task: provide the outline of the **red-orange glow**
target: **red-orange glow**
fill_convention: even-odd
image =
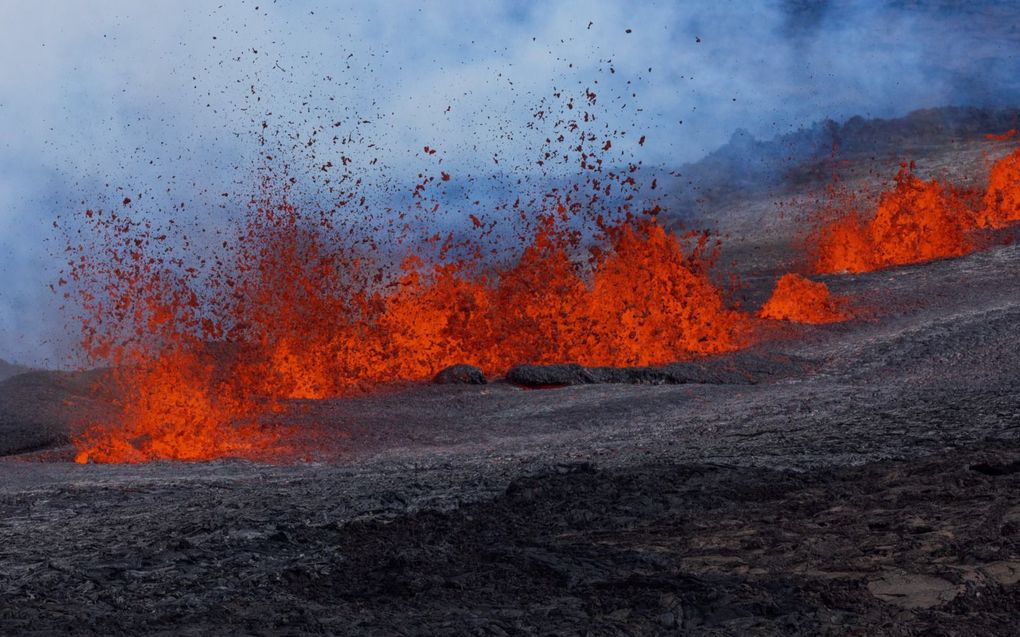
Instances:
[[[267,413],[285,413],[287,400],[347,396],[393,382],[426,380],[448,365],[466,362],[498,377],[516,364],[573,362],[612,366],[660,364],[735,350],[751,342],[750,317],[729,304],[712,277],[719,245],[700,234],[675,235],[657,223],[656,180],[639,184],[640,162],[634,162],[596,115],[597,94],[587,89],[582,102],[557,92],[561,115],[549,118],[546,108],[534,113],[535,125],[553,127],[535,166],[556,169],[540,182],[561,184],[547,192],[521,192],[512,204],[464,210],[456,233],[438,221],[445,190],[463,177],[445,170],[442,151],[426,145],[422,160],[429,163],[400,209],[378,212],[366,199],[361,179],[340,180],[306,198],[294,195],[303,185],[267,153],[259,189],[232,230],[216,230],[214,245],[193,242],[176,219],[158,226],[133,206],[119,213],[89,211],[68,236],[67,296],[81,308],[84,348],[94,363],[114,368],[119,413],[107,422],[90,424],[76,439],[79,462],[135,462],[159,459],[198,460],[229,456],[268,459],[294,455],[294,439],[258,424]],[[578,171],[564,186],[562,167]],[[300,209],[291,199],[315,202]]]
[[[709,281],[708,272],[713,262],[705,236],[699,237],[694,247],[685,252],[677,238],[652,220],[620,226],[613,231],[611,249],[597,265],[588,303],[592,325],[587,352],[578,352],[575,360],[588,365],[646,365],[734,350],[747,344],[747,321],[744,315],[728,308],[720,291]]]
[[[988,187],[983,202],[984,206],[979,216],[980,223],[983,227],[1000,228],[1020,220],[1020,147],[995,163],[990,171]]]
[[[260,405],[245,402],[242,397],[217,387],[213,365],[188,352],[173,352],[133,369],[121,417],[114,423],[94,423],[75,440],[78,451],[74,460],[79,463],[96,462],[136,463],[162,459],[193,461],[229,457],[267,459],[279,456],[283,449],[279,434],[261,427],[253,421]]]
[[[778,280],[772,295],[759,311],[758,316],[762,318],[810,324],[824,324],[847,320],[852,317],[847,309],[848,298],[831,295],[828,288],[824,283],[812,281],[795,273],[787,273]]]
[[[162,240],[114,215],[89,217],[106,251],[81,254],[72,271],[86,293],[85,344],[91,353],[114,362],[123,395],[119,419],[90,426],[76,439],[79,462],[137,462],[157,459],[198,460],[234,456],[262,459],[280,455],[287,442],[257,424],[258,416],[281,406],[284,399],[341,396],[384,382],[427,379],[451,363],[469,363],[497,376],[518,363],[580,362],[589,365],[642,365],[668,362],[737,349],[748,342],[748,318],[730,307],[709,277],[715,256],[706,236],[675,237],[649,216],[603,227],[588,259],[564,212],[539,215],[526,246],[502,268],[471,258],[426,257],[428,248],[406,258],[395,276],[387,275],[371,260],[359,255],[328,223],[309,224],[293,206],[263,204],[254,211],[235,242],[234,262],[203,277],[187,267],[188,259],[161,258]]]
[[[997,134],[991,133],[985,135],[985,139],[992,141],[1007,141],[1020,134],[1016,129],[1010,129],[1005,133],[1001,134]]]
[[[903,165],[897,175],[895,188],[882,194],[873,213],[868,216],[851,204],[818,230],[815,235],[814,270],[819,273],[861,272],[967,254],[976,247],[973,232],[977,224],[975,216],[967,202],[968,194],[936,180],[924,181],[913,175],[909,166]]]

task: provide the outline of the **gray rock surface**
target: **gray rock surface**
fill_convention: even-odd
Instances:
[[[517,365],[509,370],[506,377],[508,381],[517,385],[536,388],[594,384],[648,384],[652,385],[687,384],[753,384],[803,372],[808,368],[808,361],[798,357],[780,354],[765,355],[743,351],[731,354],[716,356],[692,362],[680,362],[659,366],[617,368],[613,367],[585,367],[578,364],[532,365]]]

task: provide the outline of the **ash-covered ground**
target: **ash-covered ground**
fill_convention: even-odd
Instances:
[[[859,318],[836,326],[779,326],[752,351],[730,359],[746,378],[680,385],[599,384],[527,391],[501,381],[481,386],[410,386],[356,399],[296,403],[281,420],[306,426],[307,461],[280,466],[231,461],[120,466],[71,464],[65,436],[70,412],[103,408],[79,376],[33,372],[1,382],[0,439],[8,456],[0,460],[0,632],[7,634],[313,634],[444,635],[581,634],[1010,635],[1020,621],[1020,245],[1000,245],[963,258],[851,276],[823,277],[835,293],[854,296]],[[794,224],[786,219],[755,239],[751,222],[775,215],[775,200],[736,202],[719,224],[732,234],[730,253],[748,286],[740,292],[747,307],[758,307],[790,260]],[[918,159],[921,171],[944,165],[980,167],[992,145],[943,148]]]

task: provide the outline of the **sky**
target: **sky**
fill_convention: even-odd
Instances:
[[[382,2],[162,1],[99,0],[83,3],[49,0],[0,0],[0,215],[0,357],[38,365],[59,365],[74,341],[50,287],[62,262],[62,240],[51,230],[54,221],[131,196],[167,214],[185,200],[194,222],[216,224],[230,201],[251,190],[263,121],[276,144],[307,138],[315,128],[332,126],[356,142],[350,151],[365,165],[368,180],[413,183],[425,145],[440,148],[445,167],[464,173],[525,172],[544,132],[529,127],[534,112],[557,91],[599,90],[603,118],[649,137],[639,151],[645,163],[669,167],[695,160],[723,144],[737,127],[766,139],[827,118],[894,117],[918,108],[946,105],[1020,105],[1020,5],[1013,2],[616,1]],[[314,170],[299,157],[294,156],[295,171]]]

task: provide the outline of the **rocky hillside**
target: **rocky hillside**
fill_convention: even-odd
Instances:
[[[1020,108],[988,109],[969,107],[942,107],[915,111],[901,118],[887,119],[866,119],[857,115],[841,123],[827,120],[766,141],[756,139],[746,130],[737,130],[727,144],[698,161],[682,166],[660,182],[670,183],[669,209],[681,216],[699,217],[732,200],[765,191],[788,191],[814,179],[825,179],[830,175],[832,162],[889,156],[912,158],[932,148],[981,139],[988,133],[1001,133],[1020,127]]]
[[[0,381],[31,370],[29,368],[0,359]]]

